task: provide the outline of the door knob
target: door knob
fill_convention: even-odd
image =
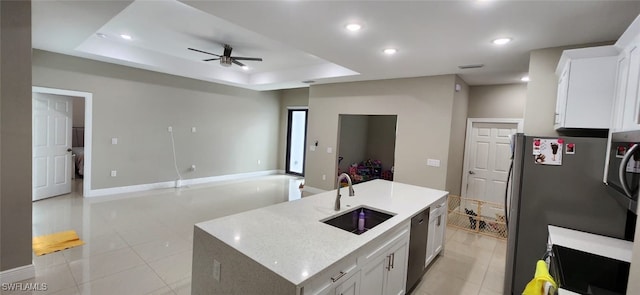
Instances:
[[[71,152],[72,150],[73,149],[69,148],[68,147],[67,152]]]
[[[468,173],[473,175],[474,174],[476,173],[473,171],[469,171]]]

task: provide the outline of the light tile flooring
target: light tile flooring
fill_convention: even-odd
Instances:
[[[193,227],[195,223],[295,199],[301,198],[298,186],[302,180],[294,177],[278,175],[244,180],[181,188],[94,198],[83,198],[76,193],[39,201],[33,204],[33,236],[74,229],[86,243],[82,246],[33,258],[37,277],[22,283],[47,283],[47,291],[19,292],[2,292],[2,294],[136,294],[190,294]],[[454,229],[448,227],[444,254],[435,261],[412,294],[423,295],[449,294],[490,295],[502,293],[505,245],[503,241]],[[73,192],[82,192],[81,181],[77,180]]]
[[[504,272],[506,260],[506,241],[448,226],[446,232],[445,248],[444,254],[439,256],[429,267],[426,273],[411,294],[416,295],[503,295]]]

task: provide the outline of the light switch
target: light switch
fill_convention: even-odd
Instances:
[[[434,159],[428,159],[427,162],[427,166],[438,167],[440,167],[440,160]]]
[[[328,147],[327,149],[327,153],[332,153],[332,147]]]
[[[116,177],[117,175],[117,171],[116,170],[112,170],[110,175],[112,176],[110,177]]]
[[[317,148],[313,145],[310,146],[310,151],[315,151],[316,149]]]
[[[112,138],[111,140],[111,144],[113,145],[117,145],[118,143],[118,138]]]

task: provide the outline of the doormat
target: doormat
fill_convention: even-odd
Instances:
[[[33,238],[32,245],[34,253],[38,256],[40,256],[54,252],[74,247],[83,245],[84,243],[78,236],[74,230],[69,230],[71,231],[67,231],[36,237]]]

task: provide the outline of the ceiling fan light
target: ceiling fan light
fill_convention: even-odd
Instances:
[[[245,65],[241,67],[243,70],[248,71],[250,68],[247,66]]]
[[[121,34],[120,37],[123,39],[128,40],[132,40],[132,37],[129,35],[125,34]]]

